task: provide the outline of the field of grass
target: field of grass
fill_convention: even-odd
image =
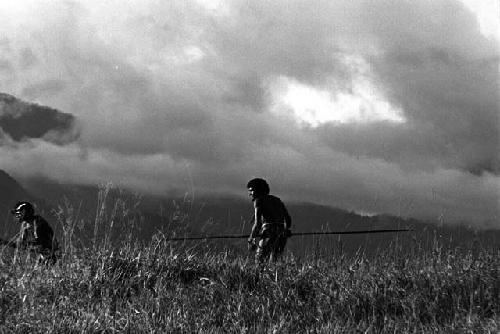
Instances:
[[[370,261],[361,256],[302,260],[288,257],[279,263],[257,268],[250,259],[225,252],[191,254],[177,249],[157,238],[148,245],[122,245],[118,250],[102,249],[82,251],[67,256],[54,267],[35,266],[31,260],[22,257],[1,263],[0,276],[0,329],[6,333],[91,333],[95,332],[166,333],[304,333],[361,332],[365,333],[390,332],[411,332],[496,333],[500,331],[500,253],[483,250],[477,254],[431,253],[404,258],[388,253]]]
[[[130,234],[118,234],[113,243],[109,236],[116,225],[122,225],[121,231],[127,231],[128,214],[119,210],[117,204],[107,215],[104,205],[97,213],[93,228],[94,234],[86,247],[81,246],[76,210],[61,209],[59,223],[62,227],[63,258],[54,266],[39,266],[26,254],[3,251],[0,263],[0,333],[316,333],[500,333],[500,252],[497,246],[488,249],[477,247],[470,250],[444,249],[437,243],[425,250],[417,245],[412,252],[403,252],[397,244],[375,256],[318,253],[299,258],[290,253],[279,263],[255,267],[252,257],[233,248],[213,247],[210,243],[195,247],[167,242],[161,232],[145,243],[136,243]]]

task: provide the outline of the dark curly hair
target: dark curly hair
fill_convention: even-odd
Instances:
[[[24,201],[22,202],[18,202],[14,208],[14,209],[11,210],[11,213],[14,214],[21,212],[23,209],[25,212],[26,217],[30,217],[34,215],[34,208],[32,204],[28,202]]]
[[[266,195],[270,193],[270,189],[269,185],[266,180],[265,180],[261,178],[254,178],[247,183],[247,188],[251,188],[255,191],[259,193],[264,194]]]

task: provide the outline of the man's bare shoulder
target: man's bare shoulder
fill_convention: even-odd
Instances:
[[[268,195],[257,198],[254,202],[254,206],[257,208],[266,207],[274,207],[282,205],[283,203],[279,197],[272,195]]]

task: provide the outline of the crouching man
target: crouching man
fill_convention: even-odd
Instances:
[[[54,234],[53,230],[46,220],[40,216],[35,214],[34,208],[32,204],[28,202],[19,202],[11,212],[14,216],[15,220],[20,224],[20,232],[15,240],[8,242],[9,246],[15,247],[20,250],[26,250],[36,254],[38,258],[38,263],[43,264],[54,264],[57,260],[56,252],[58,251],[58,244]]]
[[[254,205],[254,224],[252,228],[251,234],[248,240],[250,249],[256,249],[255,259],[257,263],[262,263],[269,260],[276,261],[282,254],[286,245],[287,238],[291,236],[290,227],[291,229],[291,218],[283,202],[277,197],[269,194],[271,189],[265,179],[256,178],[249,181],[247,185],[249,196],[252,200]],[[261,237],[257,244],[256,238]]]

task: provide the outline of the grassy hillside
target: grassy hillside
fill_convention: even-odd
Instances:
[[[91,240],[89,247],[80,247],[76,215],[60,216],[64,232],[62,243],[65,251],[62,260],[53,267],[37,266],[27,254],[16,254],[3,249],[0,266],[0,330],[7,333],[112,333],[116,332],[147,333],[319,333],[345,332],[382,333],[407,332],[431,333],[454,332],[494,333],[500,331],[500,253],[498,249],[476,246],[468,251],[444,249],[437,240],[430,249],[415,242],[408,256],[401,255],[402,244],[394,243],[392,248],[369,258],[361,253],[355,256],[344,254],[340,248],[333,255],[318,251],[301,258],[289,254],[279,263],[255,267],[251,257],[229,248],[222,250],[205,243],[195,248],[188,244],[169,243],[160,232],[147,243],[137,243],[125,229],[119,242],[113,244],[107,236],[120,216],[118,209],[115,214],[108,214],[106,220],[99,219],[99,211],[95,221],[96,231],[105,231]]]
[[[82,251],[69,256],[53,268],[37,267],[30,260],[2,261],[0,275],[1,300],[0,325],[4,332],[27,333],[127,332],[136,333],[203,333],[303,333],[308,332],[331,333],[335,331],[388,332],[498,332],[500,328],[500,253],[486,250],[460,257],[454,252],[440,253],[439,249],[407,258],[400,258],[397,252],[382,254],[373,262],[362,257],[301,260],[288,257],[281,263],[259,268],[246,258],[224,252],[193,255],[185,250],[176,249],[158,239],[148,245],[132,247],[126,244],[114,251],[104,249]]]
[[[416,333],[497,333],[500,329],[500,252],[498,243],[482,243],[478,237],[475,242],[455,247],[435,233],[433,238],[424,239],[415,234],[407,238],[394,238],[391,243],[377,252],[346,252],[341,240],[310,240],[306,253],[288,252],[282,262],[256,267],[251,256],[235,245],[223,243],[173,243],[164,239],[168,235],[189,233],[190,216],[182,205],[164,217],[165,227],[146,241],[138,241],[135,233],[148,217],[138,213],[135,198],[127,198],[107,201],[106,188],[97,195],[94,219],[83,216],[81,206],[66,202],[57,205],[52,223],[58,228],[64,255],[58,264],[52,267],[38,266],[30,255],[2,249],[0,260],[0,333],[224,333],[330,333],[334,332],[391,333],[409,332]]]

